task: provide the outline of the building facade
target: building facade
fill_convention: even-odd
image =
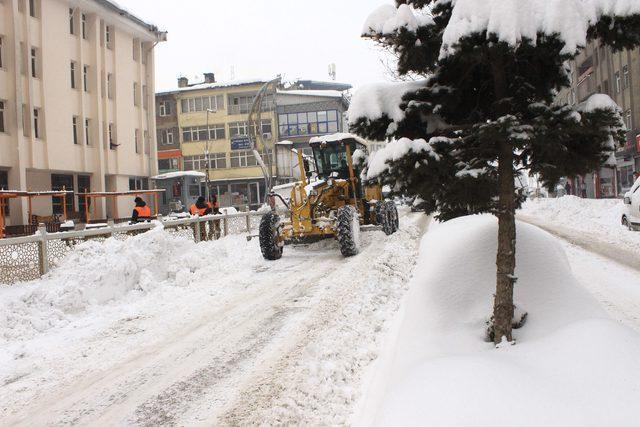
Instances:
[[[164,172],[178,170],[206,172],[206,159],[208,150],[210,191],[217,196],[221,206],[232,206],[240,209],[262,205],[266,192],[263,173],[254,156],[248,138],[249,128],[248,121],[250,108],[257,93],[267,80],[216,82],[213,73],[205,73],[205,82],[192,84],[185,78],[178,79],[178,89],[156,94],[156,110],[158,125],[158,153],[159,168]],[[264,139],[271,144],[277,137],[274,97],[272,93],[263,102],[261,117],[261,131]]]
[[[85,201],[74,194],[86,191],[124,191],[145,186],[150,175],[157,172],[155,137],[155,113],[152,99],[154,84],[154,45],[166,39],[166,34],[106,0],[5,0],[0,2],[0,186],[11,190],[38,191],[64,188],[75,192],[66,201],[68,212],[83,212]],[[26,201],[11,200],[9,225],[28,221]],[[39,198],[32,208],[39,215],[49,215],[62,212],[61,203]],[[103,202],[95,202],[99,217],[109,216],[112,207]],[[119,212],[130,212],[131,201],[123,200]]]
[[[620,106],[628,132],[626,145],[618,150],[617,155],[617,169],[604,168],[591,174],[569,180],[567,189],[570,193],[585,197],[616,197],[626,192],[632,186],[634,173],[640,172],[640,49],[628,50],[615,53],[609,48],[601,46],[596,42],[591,42],[575,60],[570,63],[571,87],[562,91],[559,95],[559,100],[573,105],[582,102],[595,93],[603,93],[608,95]]]

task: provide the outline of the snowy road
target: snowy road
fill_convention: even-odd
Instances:
[[[198,250],[208,252],[212,258],[225,252],[231,267],[207,272],[206,278],[188,286],[154,290],[133,300],[95,308],[64,324],[10,347],[11,364],[3,383],[0,376],[0,425],[48,425],[55,424],[110,425],[275,424],[346,424],[358,396],[359,382],[367,366],[377,355],[381,333],[396,310],[409,280],[420,238],[428,222],[422,214],[408,214],[402,218],[401,231],[387,238],[381,232],[365,233],[362,254],[343,260],[333,240],[304,247],[286,247],[284,257],[276,263],[262,260],[256,242],[246,243],[239,237],[198,245]]]

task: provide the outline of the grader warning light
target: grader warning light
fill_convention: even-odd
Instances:
[[[281,258],[285,242],[311,238],[334,237],[338,240],[341,252],[345,256],[353,256],[359,252],[361,226],[379,226],[388,236],[398,230],[398,214],[395,204],[391,201],[384,201],[380,185],[364,185],[361,178],[362,166],[359,162],[354,162],[354,158],[359,159],[366,153],[366,147],[360,138],[346,134],[338,134],[312,139],[310,143],[318,180],[312,181],[308,178],[309,168],[305,163],[302,153],[298,150],[298,162],[300,170],[301,181],[292,186],[288,218],[283,218],[275,212],[275,203],[271,203],[272,210],[262,217],[259,232],[260,246],[264,259],[273,260]]]

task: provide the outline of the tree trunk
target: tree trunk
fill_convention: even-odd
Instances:
[[[499,344],[504,336],[508,341],[512,341],[512,321],[514,313],[513,294],[513,289],[516,279],[514,275],[516,262],[515,190],[515,182],[513,162],[514,158],[513,148],[507,140],[498,141],[499,152],[498,161],[499,195],[498,224],[497,277],[496,291],[494,299],[493,324],[494,343]],[[501,103],[508,95],[507,81],[502,59],[499,54],[492,59],[492,64],[496,100],[498,104],[498,113],[502,115],[507,114],[505,104]]]
[[[514,312],[513,297],[513,288],[516,280],[514,275],[516,262],[516,236],[515,213],[515,189],[513,165],[513,153],[509,144],[503,141],[499,161],[499,197],[498,228],[497,273],[497,282],[494,303],[493,321],[494,343],[499,344],[504,336],[508,341],[512,341],[512,321]]]

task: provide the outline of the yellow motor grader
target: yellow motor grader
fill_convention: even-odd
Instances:
[[[359,251],[361,226],[371,226],[382,229],[387,235],[393,234],[399,227],[397,208],[392,201],[384,201],[380,185],[364,185],[361,178],[362,166],[361,161],[366,155],[366,146],[360,138],[345,133],[310,139],[317,180],[311,181],[307,159],[303,158],[302,152],[298,149],[298,162],[302,179],[293,186],[288,207],[288,219],[283,218],[275,211],[275,192],[270,192],[270,202],[272,209],[262,217],[259,229],[259,238],[261,251],[265,259],[274,260],[281,258],[285,243],[327,237],[335,237],[339,244],[342,255],[346,257],[356,255]]]

